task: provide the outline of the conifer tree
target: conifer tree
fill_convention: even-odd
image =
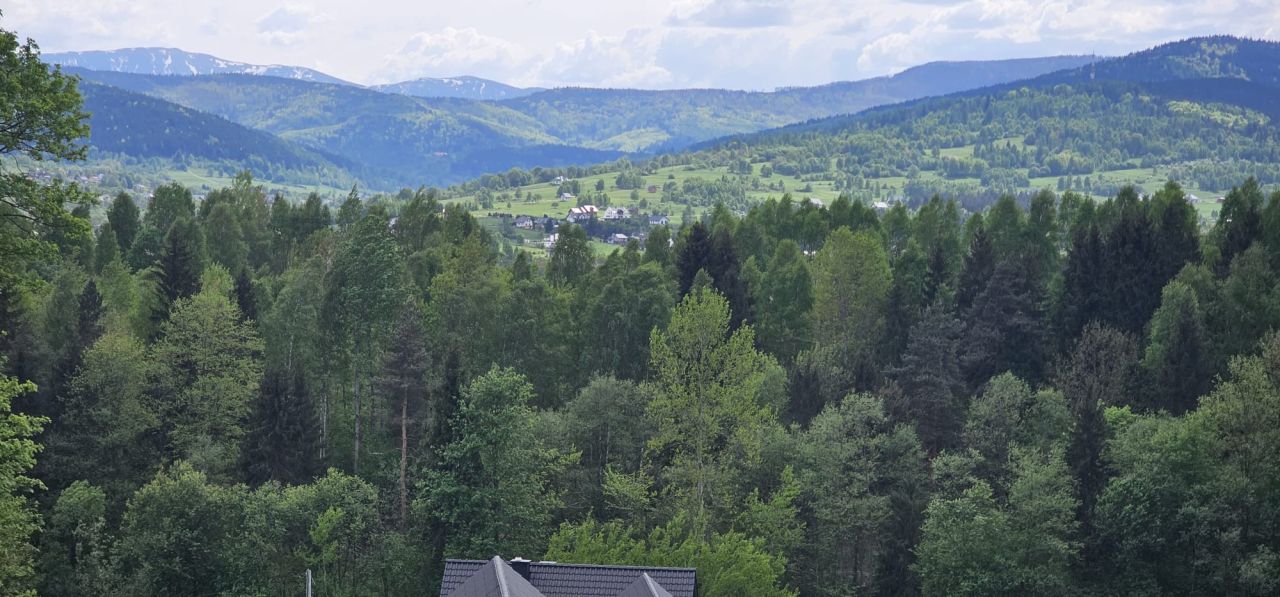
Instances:
[[[1178,416],[1195,408],[1198,398],[1208,390],[1211,375],[1208,360],[1208,349],[1203,313],[1194,292],[1183,283],[1175,281],[1166,286],[1160,306],[1152,320],[1148,342],[1142,364],[1150,380],[1148,386],[1151,397],[1148,403],[1150,408],[1165,410]]]
[[[984,226],[981,214],[973,216],[974,223],[972,237],[957,284],[956,293],[956,307],[958,312],[966,313],[976,298],[985,288],[994,271],[995,263],[995,256],[993,247]]]
[[[141,215],[138,207],[130,195],[121,191],[113,200],[107,212],[107,222],[114,232],[119,245],[119,254],[127,254],[139,232],[141,228]]]
[[[250,483],[257,484],[272,481],[288,484],[302,484],[311,481],[320,471],[320,445],[321,435],[314,400],[300,371],[291,378],[283,370],[271,369],[264,374],[259,395],[255,400],[243,451],[247,476]]]

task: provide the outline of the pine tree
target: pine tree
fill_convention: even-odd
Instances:
[[[1061,294],[1058,298],[1055,316],[1057,337],[1060,343],[1064,345],[1075,339],[1088,323],[1104,317],[1102,312],[1105,291],[1102,287],[1103,281],[1103,248],[1097,225],[1091,224],[1086,227],[1078,227],[1074,233],[1062,276]]]
[[[714,281],[715,287],[728,300],[731,311],[731,326],[735,328],[751,318],[750,302],[745,283],[741,278],[739,261],[728,225],[717,226],[713,235],[711,252],[707,268]]]
[[[254,484],[275,481],[286,484],[302,484],[310,481],[321,472],[320,451],[321,434],[314,400],[308,389],[303,372],[296,372],[291,378],[284,370],[273,369],[264,373],[259,394],[255,402],[244,450],[247,479]]]
[[[956,293],[956,307],[959,313],[967,312],[976,298],[985,288],[994,271],[995,265],[994,250],[980,215],[972,216],[975,221],[972,238],[957,284]]]
[[[170,310],[176,301],[196,294],[200,289],[202,275],[204,267],[204,241],[201,229],[192,219],[181,219],[170,227],[164,238],[155,274],[157,300],[152,315],[152,321],[157,325],[168,318]]]
[[[1263,196],[1260,186],[1255,178],[1251,177],[1240,187],[1233,187],[1225,198],[1214,233],[1219,248],[1219,258],[1215,269],[1220,277],[1227,275],[1232,261],[1237,255],[1247,250],[1260,235],[1262,223],[1262,206]]]
[[[122,255],[128,253],[141,228],[140,210],[129,194],[121,192],[113,200],[107,214],[108,223],[113,231],[119,246],[118,251]]]
[[[706,226],[700,221],[696,221],[684,234],[678,246],[675,261],[679,276],[681,296],[688,294],[693,286],[694,280],[700,270],[707,269],[711,261],[712,242]]]
[[[96,246],[94,250],[94,256],[93,273],[100,273],[107,264],[114,260],[119,259],[120,253],[116,236],[109,223],[105,223],[99,229]]]
[[[1150,378],[1147,386],[1151,395],[1147,405],[1152,409],[1162,409],[1178,416],[1195,408],[1198,398],[1208,390],[1211,374],[1208,359],[1208,349],[1203,313],[1194,292],[1183,283],[1175,281],[1167,285],[1162,295],[1162,303],[1152,319],[1147,348],[1141,364]]]
[[[427,374],[431,364],[426,335],[422,325],[423,315],[416,302],[410,301],[402,309],[384,359],[381,374],[374,380],[378,392],[395,405],[400,433],[400,457],[398,479],[399,507],[399,521],[402,529],[406,523],[408,514],[408,480],[410,433],[411,422],[419,413],[427,399],[430,388]]]
[[[1080,499],[1078,517],[1087,536],[1091,535],[1093,510],[1108,479],[1103,453],[1108,437],[1108,429],[1104,414],[1105,407],[1126,405],[1137,390],[1138,358],[1138,344],[1132,336],[1093,322],[1086,326],[1070,353],[1056,371],[1054,386],[1062,392],[1070,410],[1072,425],[1066,456],[1076,482]]]
[[[967,317],[968,325],[965,335],[966,352],[961,361],[961,366],[971,388],[978,388],[994,375],[1008,371],[1031,383],[1039,382],[1045,362],[1044,332],[1040,306],[1042,289],[1036,287],[1026,265],[1019,261],[1002,261],[996,268],[984,290],[975,300]]]
[[[961,325],[945,307],[936,304],[926,309],[920,320],[911,330],[901,366],[891,370],[890,375],[902,390],[902,404],[890,410],[904,419],[900,422],[914,424],[923,447],[931,455],[956,446],[962,418],[962,412],[959,400],[962,383],[958,359]]]
[[[234,292],[237,304],[243,321],[258,321],[257,303],[254,294],[253,280],[247,267],[241,267],[236,275]]]

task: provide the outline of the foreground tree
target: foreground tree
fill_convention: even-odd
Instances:
[[[12,412],[12,400],[21,394],[35,391],[35,385],[0,374],[0,545],[5,546],[0,551],[0,593],[35,595],[31,589],[34,572],[33,560],[36,550],[29,542],[30,536],[40,528],[40,518],[30,503],[30,493],[43,488],[41,483],[25,475],[34,467],[36,455],[41,447],[34,440],[48,420]],[[0,366],[6,364],[0,358]]]
[[[450,557],[485,558],[496,554],[542,553],[552,530],[552,516],[561,503],[559,492],[551,482],[573,458],[549,449],[535,433],[533,411],[528,405],[533,396],[532,388],[522,377],[510,370],[496,368],[476,379],[465,391],[458,412],[451,422],[453,441],[442,447],[439,466],[429,472],[419,487],[420,495],[414,501],[414,511],[420,518],[437,520],[447,528],[446,554]]]
[[[776,422],[786,376],[772,358],[755,351],[753,329],[746,325],[729,334],[731,318],[727,300],[710,288],[696,288],[677,306],[667,330],[654,330],[650,342],[656,394],[647,411],[649,416],[657,430],[648,447],[660,468],[666,491],[675,501],[671,504],[690,514],[701,525],[713,514],[724,516],[737,505],[738,494],[732,477],[741,466],[759,458],[762,433]]]
[[[87,113],[82,112],[82,99],[77,89],[75,77],[65,75],[56,67],[51,68],[40,60],[38,47],[30,40],[20,44],[16,33],[0,29],[0,69],[4,83],[0,87],[0,111],[4,125],[0,129],[0,256],[0,292],[11,292],[14,284],[27,275],[24,267],[30,260],[52,256],[55,248],[49,240],[51,234],[69,239],[85,238],[90,233],[87,221],[73,216],[66,209],[67,204],[87,204],[88,198],[73,185],[39,182],[13,166],[13,158],[20,156],[35,161],[84,159],[87,149],[80,140],[88,135]]]

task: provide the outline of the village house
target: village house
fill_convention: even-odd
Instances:
[[[557,233],[553,233],[545,236],[543,243],[544,249],[549,251],[553,249],[558,240],[559,235]]]
[[[614,233],[608,237],[607,242],[608,244],[619,245],[625,245],[629,242],[629,238],[626,234],[618,233]]]
[[[592,220],[596,218],[598,210],[594,205],[584,205],[582,206],[574,207],[570,209],[568,214],[565,219],[569,222],[576,223]]]
[[[517,216],[514,225],[518,228],[529,230],[534,229],[534,218],[527,216]]]
[[[669,220],[668,216],[659,214],[649,216],[649,222],[650,226],[665,226],[669,224]]]
[[[613,207],[605,209],[603,217],[604,220],[618,220],[627,219],[630,215],[628,209],[621,207]]]

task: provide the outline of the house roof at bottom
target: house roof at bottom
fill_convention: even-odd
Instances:
[[[696,570],[692,568],[660,568],[541,562],[529,562],[529,582],[546,597],[618,597],[646,573],[672,597],[695,597]],[[454,591],[488,562],[481,560],[449,560],[446,564],[440,591],[441,597],[464,597]]]
[[[510,567],[504,560],[496,556],[472,573],[473,574],[450,593],[454,597],[543,597],[542,593],[535,588],[524,578]]]
[[[630,586],[616,597],[673,597],[670,593],[646,573],[642,573]]]

